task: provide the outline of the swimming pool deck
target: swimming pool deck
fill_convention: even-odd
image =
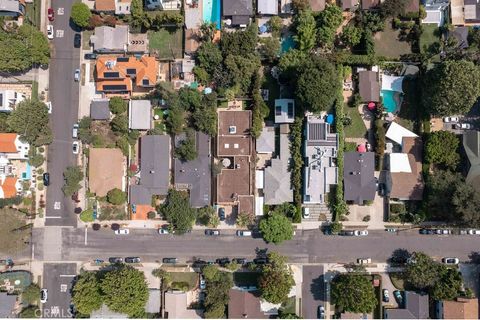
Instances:
[[[198,1],[198,5],[196,8],[192,8],[188,6],[185,6],[185,24],[187,29],[196,29],[200,28],[200,27],[203,22],[203,2],[204,1],[200,0]]]

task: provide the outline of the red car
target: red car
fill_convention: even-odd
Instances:
[[[48,20],[50,21],[54,21],[54,12],[53,8],[48,8]]]

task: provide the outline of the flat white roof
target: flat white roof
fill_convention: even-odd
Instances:
[[[389,127],[386,133],[386,137],[400,145],[402,145],[402,141],[404,137],[417,137],[419,136],[405,128],[394,122],[392,122]]]
[[[257,189],[263,189],[264,187],[264,171],[262,170],[256,170],[255,173],[255,180],[256,184],[255,185]]]
[[[255,215],[258,216],[263,216],[264,214],[263,207],[264,209],[264,197],[260,197],[259,196],[255,197]]]
[[[395,173],[411,173],[412,171],[408,157],[408,154],[404,153],[391,153],[390,156],[390,172]]]

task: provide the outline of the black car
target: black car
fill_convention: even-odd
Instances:
[[[86,53],[84,56],[85,59],[94,60],[97,58],[97,54],[95,53]]]
[[[80,48],[81,46],[81,35],[80,33],[76,33],[74,36],[74,47],[76,48]]]
[[[139,257],[126,257],[125,259],[125,263],[140,263],[141,261]]]
[[[215,229],[206,229],[205,231],[205,235],[210,236],[216,236],[220,235],[220,231]]]
[[[220,266],[224,266],[230,263],[230,259],[228,258],[218,258],[220,259],[216,259],[216,263],[220,265]]]
[[[163,258],[162,261],[164,263],[170,263],[174,264],[177,263],[177,258]]]
[[[44,173],[43,176],[43,182],[44,186],[49,186],[50,184],[50,177],[49,173]]]
[[[268,258],[255,258],[253,261],[255,264],[260,265],[266,264],[268,262],[267,259]]]
[[[243,266],[244,265],[246,264],[247,260],[244,258],[234,258],[233,257],[232,262]]]
[[[340,234],[344,236],[354,236],[355,234],[353,230],[342,230]]]
[[[193,268],[201,268],[209,264],[206,261],[202,260],[195,260],[192,265]]]
[[[218,214],[220,221],[224,221],[226,218],[225,213],[225,209],[221,207],[222,208],[219,208]]]
[[[110,257],[108,260],[109,262],[113,264],[118,263],[123,263],[123,258],[119,257]]]

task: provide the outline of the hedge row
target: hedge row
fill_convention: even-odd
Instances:
[[[293,161],[292,169],[291,174],[292,184],[294,192],[294,203],[296,207],[297,214],[293,218],[294,223],[301,223],[302,197],[302,171],[304,163],[302,153],[302,138],[303,118],[299,117],[296,117],[294,123],[290,126],[291,132],[291,139],[290,150],[292,155]]]

